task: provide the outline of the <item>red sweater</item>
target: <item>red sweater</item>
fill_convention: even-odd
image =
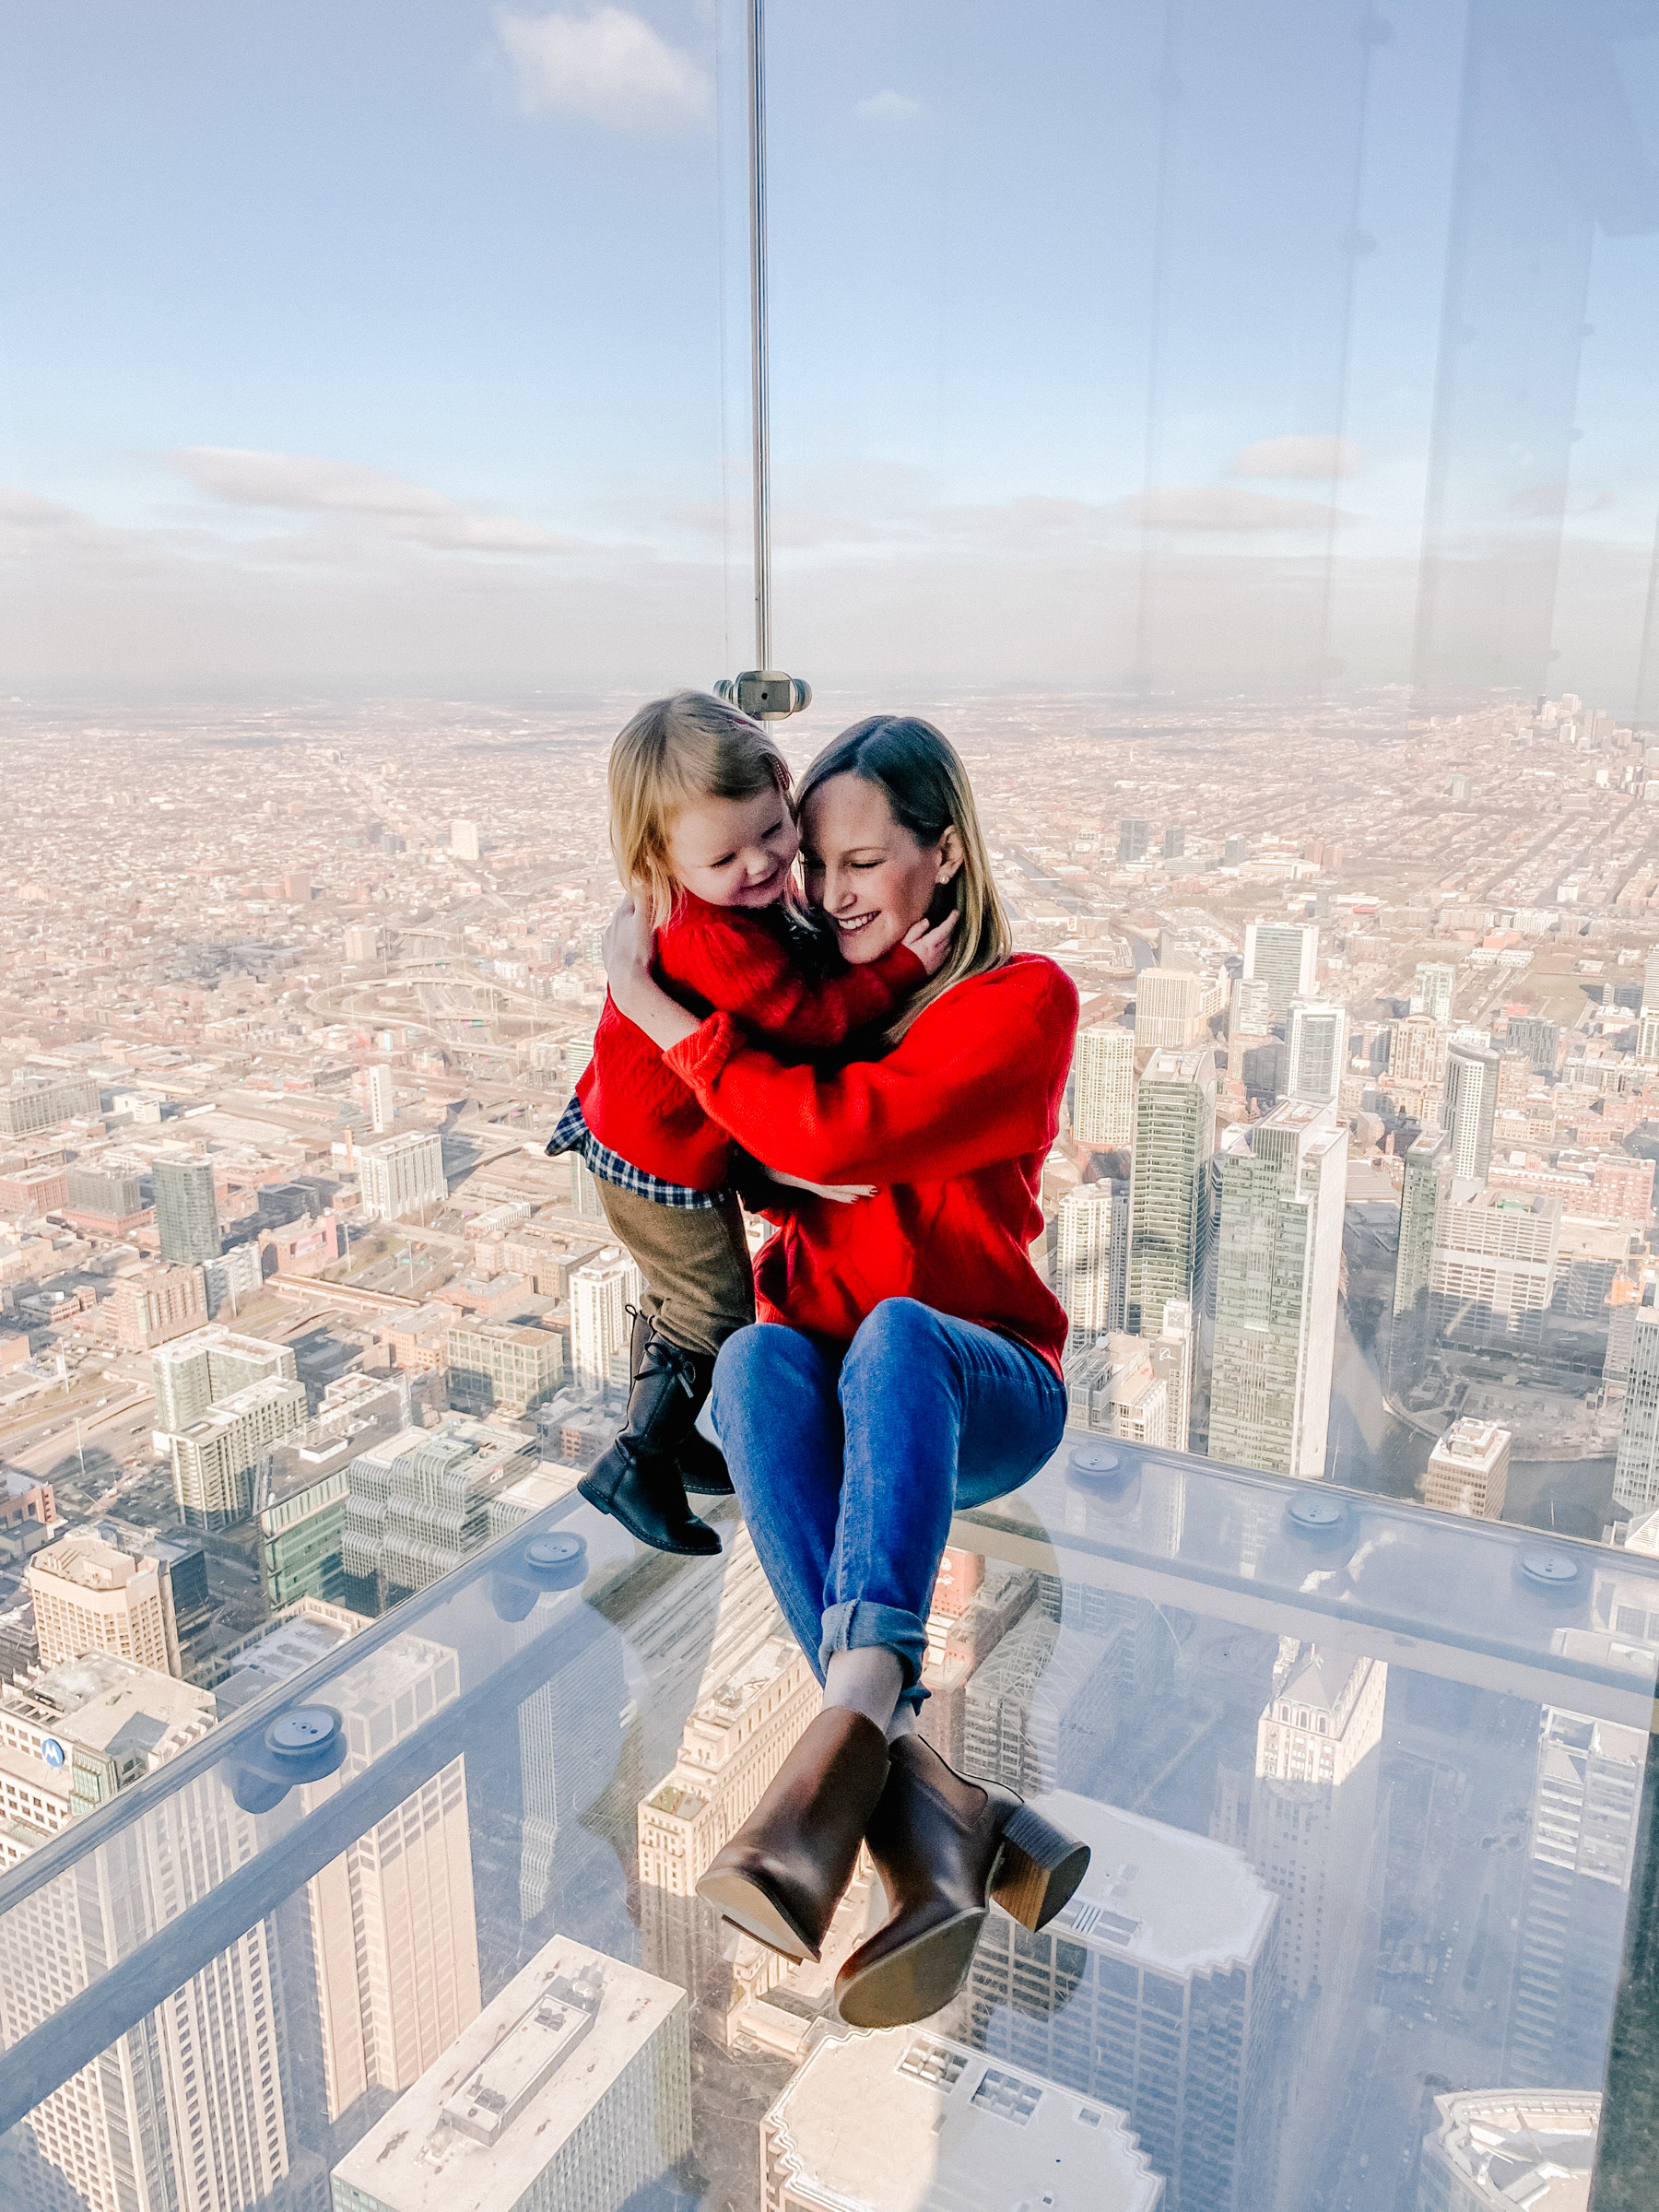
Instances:
[[[657,935],[655,971],[664,987],[692,1012],[735,1015],[792,1060],[837,1048],[860,1028],[884,1021],[924,977],[922,962],[906,947],[895,947],[877,962],[840,970],[818,982],[801,975],[790,954],[787,924],[779,909],[719,908],[683,892],[673,915]],[[576,1086],[584,1121],[598,1141],[646,1173],[692,1188],[714,1190],[731,1180],[733,1143],[726,1132],[709,1119],[689,1089],[642,1031],[620,1015],[607,995],[595,1035],[593,1058]],[[757,1158],[769,1162],[769,1130],[755,1148]]]
[[[1016,955],[1001,967],[960,983],[925,1008],[887,1057],[828,1072],[782,1065],[721,1013],[663,1056],[734,1138],[784,1171],[819,1182],[879,1183],[873,1198],[846,1205],[802,1196],[756,1264],[761,1316],[846,1343],[878,1300],[902,1295],[1025,1342],[1059,1373],[1067,1318],[1028,1256],[1043,1219],[1039,1199],[1041,1168],[1055,1135],[1077,1020],[1077,991],[1065,972],[1041,955]]]

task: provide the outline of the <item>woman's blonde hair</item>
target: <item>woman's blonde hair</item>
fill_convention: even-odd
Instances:
[[[783,756],[763,725],[710,694],[687,689],[642,707],[620,732],[612,747],[608,768],[610,841],[615,863],[624,886],[649,903],[653,927],[662,927],[671,916],[679,890],[669,858],[668,841],[675,818],[686,805],[712,797],[746,801],[773,790],[787,799],[792,778]]]
[[[835,776],[852,774],[881,791],[895,819],[923,846],[937,845],[954,829],[961,848],[962,865],[948,883],[938,888],[930,913],[936,923],[954,908],[959,918],[944,965],[905,1003],[888,1035],[899,1038],[922,1010],[957,982],[1002,964],[1012,952],[1011,930],[995,885],[970,780],[958,753],[940,731],[920,717],[877,714],[851,727],[814,760],[805,774],[794,801],[797,818],[802,819],[814,791]]]

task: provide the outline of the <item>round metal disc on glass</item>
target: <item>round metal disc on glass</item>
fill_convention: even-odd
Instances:
[[[1580,1571],[1577,1561],[1568,1555],[1558,1551],[1537,1549],[1523,1553],[1520,1563],[1521,1573],[1529,1583],[1558,1592],[1571,1588],[1578,1582]]]
[[[547,1571],[567,1567],[581,1557],[585,1547],[582,1537],[567,1534],[556,1534],[534,1538],[526,1545],[524,1557],[526,1564],[534,1569]]]
[[[1313,1496],[1293,1500],[1288,1510],[1288,1518],[1294,1526],[1307,1533],[1328,1534],[1342,1526],[1347,1520],[1347,1509],[1340,1501],[1332,1499]]]
[[[1089,1444],[1077,1447],[1071,1453],[1068,1464],[1070,1471],[1086,1478],[1100,1479],[1117,1476],[1124,1471],[1120,1454],[1103,1444]]]
[[[301,1756],[317,1750],[331,1742],[338,1727],[337,1718],[329,1709],[323,1707],[300,1707],[281,1715],[270,1724],[265,1733],[265,1743],[272,1751],[289,1756]]]

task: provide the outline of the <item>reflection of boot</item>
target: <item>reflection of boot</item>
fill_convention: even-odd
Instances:
[[[600,1510],[616,1517],[642,1543],[666,1552],[700,1555],[716,1554],[721,1548],[717,1534],[689,1511],[677,1462],[699,1408],[697,1359],[654,1330],[647,1318],[634,1314],[632,1382],[624,1425],[616,1439],[577,1487],[582,1496]]]
[[[818,1958],[837,1906],[850,1883],[867,1822],[882,1793],[888,1771],[888,1748],[882,1731],[862,1713],[828,1707],[809,1724],[752,1814],[719,1853],[697,1885],[697,1893],[747,1933],[791,1958]]]
[[[930,2017],[953,1999],[967,1976],[990,1896],[1030,1930],[1039,1930],[1065,1906],[1087,1871],[1090,1853],[1000,1785],[972,1782],[957,1774],[920,1736],[912,1733],[891,1745],[888,1779],[865,1836],[891,1909],[886,1924],[848,1957],[837,1979],[837,1998],[841,2019],[860,2029],[906,2025]]]

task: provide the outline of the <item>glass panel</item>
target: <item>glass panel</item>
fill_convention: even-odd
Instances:
[[[1659,1614],[1659,1564],[1371,1501],[1342,1503],[1294,1485],[1080,1437],[1018,1497],[959,1520],[930,1627],[924,1733],[959,1765],[1023,1791],[1092,1847],[1090,1872],[1056,1922],[1032,1936],[994,1909],[960,1999],[924,2027],[854,2036],[834,2019],[833,1971],[882,1905],[867,1872],[855,1877],[820,1962],[799,1965],[726,1930],[692,1888],[818,1705],[742,1530],[722,1507],[723,1557],[693,1563],[644,1553],[579,1500],[564,1500],[36,1851],[0,1883],[6,2201],[35,2206],[153,2201],[492,2211],[519,2203],[911,2205],[1056,2173],[1109,2206],[1253,2207],[1446,2202],[1476,2170],[1588,2171],[1624,1937],[1659,1646],[1617,1629],[1619,1613]]]

